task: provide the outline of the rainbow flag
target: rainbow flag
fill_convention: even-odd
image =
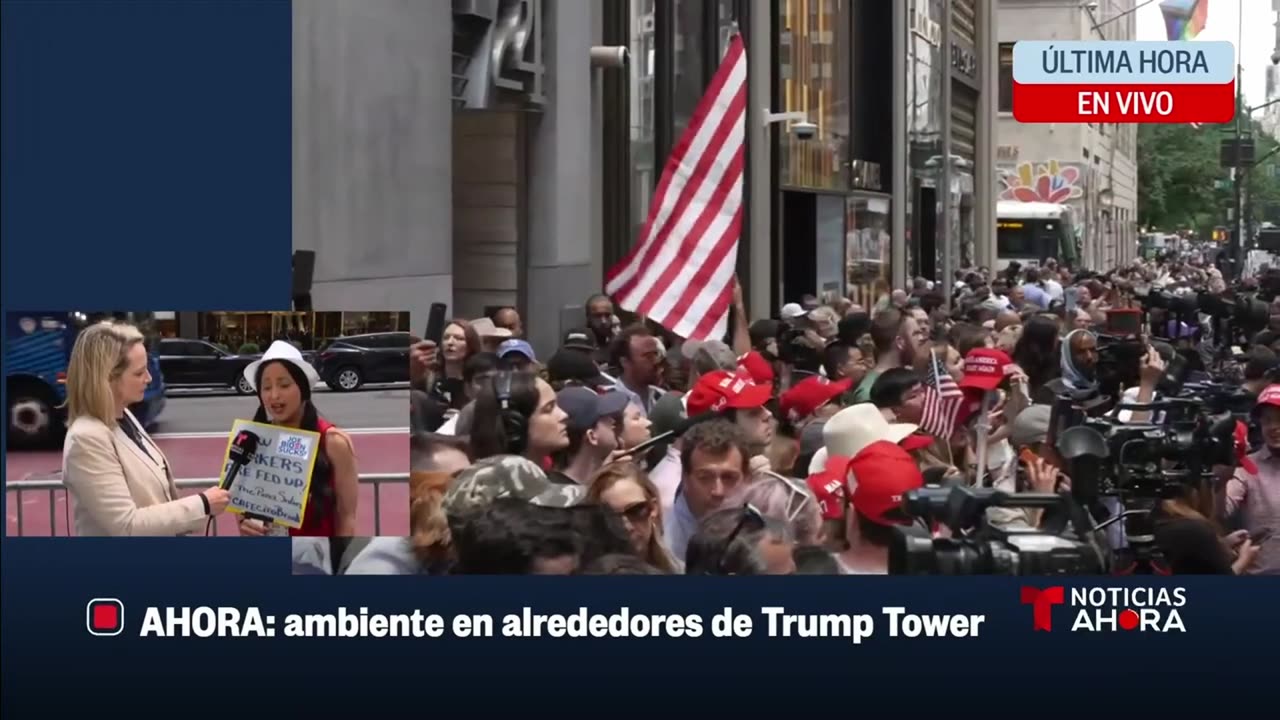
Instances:
[[[1204,30],[1206,26],[1209,0],[1164,0],[1160,5],[1166,27],[1168,41],[1188,41],[1193,39]]]

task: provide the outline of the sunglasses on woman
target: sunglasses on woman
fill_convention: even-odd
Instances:
[[[638,525],[644,523],[649,519],[651,507],[651,501],[647,500],[643,500],[631,504],[616,512],[616,514],[627,519],[630,523]]]

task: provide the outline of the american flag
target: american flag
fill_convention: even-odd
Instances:
[[[921,429],[937,438],[946,439],[951,437],[958,411],[964,399],[963,393],[939,359],[936,350],[931,350],[929,374],[926,382],[924,406],[920,425]]]
[[[741,36],[733,35],[723,59],[668,160],[656,190],[640,239],[629,255],[607,273],[606,290],[621,307],[654,320],[683,338],[697,340],[722,337],[727,329],[742,218],[747,63]]]

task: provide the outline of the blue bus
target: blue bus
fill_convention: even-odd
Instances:
[[[71,350],[80,329],[103,319],[114,318],[134,323],[148,339],[149,370],[153,378],[141,402],[130,408],[144,426],[153,427],[165,405],[165,386],[155,348],[156,334],[153,314],[132,312],[45,312],[21,311],[6,313],[4,360],[7,391],[8,428],[8,446],[12,449],[32,449],[53,447],[60,441],[65,428],[65,378]]]

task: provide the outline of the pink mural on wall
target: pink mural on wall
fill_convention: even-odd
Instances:
[[[1055,160],[1040,163],[1024,162],[1020,163],[1013,169],[1000,170],[1000,180],[1003,186],[999,199],[1026,202],[1065,203],[1083,196],[1083,189],[1079,183],[1081,179],[1079,168],[1073,165],[1064,165]]]

